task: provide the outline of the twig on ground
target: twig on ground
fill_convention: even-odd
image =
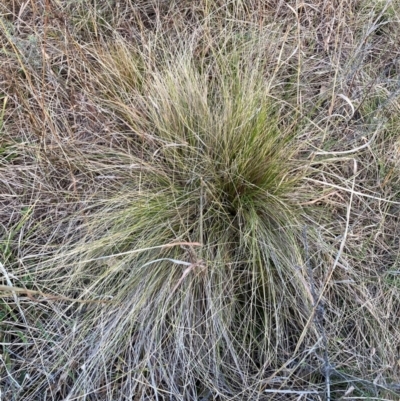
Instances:
[[[310,290],[313,300],[313,308],[315,309],[314,318],[314,322],[317,329],[322,338],[322,352],[323,370],[325,379],[326,389],[326,401],[330,401],[330,379],[331,367],[329,357],[327,336],[326,335],[326,331],[324,325],[324,306],[322,301],[319,302],[315,287],[315,283],[313,275],[313,272],[310,261],[307,234],[307,226],[305,226],[303,230],[303,238],[305,250],[305,262],[308,274]]]

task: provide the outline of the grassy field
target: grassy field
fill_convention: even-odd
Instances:
[[[400,400],[400,1],[359,0],[197,0],[1,0],[0,11],[0,401],[167,401],[288,400]]]

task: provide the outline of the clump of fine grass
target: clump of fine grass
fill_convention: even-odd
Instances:
[[[115,368],[121,361],[130,361],[120,379],[124,387],[134,375],[138,387],[171,392],[176,397],[194,399],[205,391],[217,392],[225,398],[240,393],[249,396],[256,390],[258,382],[285,363],[294,350],[307,323],[313,301],[303,278],[304,248],[301,235],[307,212],[300,204],[312,194],[302,180],[308,174],[309,164],[300,139],[306,124],[296,109],[269,93],[269,83],[265,76],[261,48],[249,48],[243,42],[240,48],[219,49],[215,62],[201,65],[186,50],[164,55],[164,67],[141,76],[139,68],[143,61],[132,59],[138,77],[125,82],[141,83],[131,87],[131,105],[136,117],[131,119],[130,163],[119,188],[107,193],[84,211],[86,222],[76,223],[77,234],[69,244],[62,245],[55,259],[37,271],[38,275],[62,283],[72,296],[77,288],[94,297],[112,299],[112,303],[89,309],[80,319],[70,340],[74,358],[86,367],[70,391],[92,391],[101,386],[100,364]],[[98,77],[98,91],[104,87],[106,105],[120,109],[118,87],[110,88],[103,69]],[[122,50],[102,54],[101,63],[115,73],[120,59],[112,58]]]

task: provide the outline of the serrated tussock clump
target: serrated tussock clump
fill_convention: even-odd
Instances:
[[[144,76],[130,77],[131,99],[136,119],[132,118],[131,166],[121,185],[86,211],[86,221],[77,230],[85,233],[80,241],[62,249],[60,257],[68,267],[68,288],[85,286],[91,294],[112,299],[113,303],[86,312],[90,317],[80,320],[75,341],[91,344],[90,353],[83,347],[78,356],[84,361],[87,374],[98,370],[101,362],[113,367],[120,360],[129,360],[140,380],[148,380],[156,371],[168,381],[167,388],[177,395],[212,388],[228,396],[247,388],[251,390],[266,372],[279,367],[294,348],[306,324],[312,303],[298,269],[305,263],[301,233],[306,212],[300,204],[308,195],[302,179],[307,175],[309,163],[302,153],[301,133],[305,122],[295,109],[269,92],[269,83],[262,72],[264,67],[261,55],[252,63],[245,48],[218,56],[214,64],[198,65],[193,57],[181,52],[165,61],[166,67]],[[104,86],[109,107],[125,113],[133,112],[120,109],[118,90]],[[108,67],[115,69],[115,52],[109,52]],[[154,378],[154,387],[166,385]]]

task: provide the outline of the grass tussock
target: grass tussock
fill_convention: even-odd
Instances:
[[[0,395],[13,400],[168,400],[371,399],[394,400],[399,397],[400,289],[398,277],[399,145],[398,28],[400,9],[396,2],[357,2],[337,1],[308,4],[252,1],[152,2],[30,2],[5,1],[1,4],[0,151],[0,336],[1,340]]]

